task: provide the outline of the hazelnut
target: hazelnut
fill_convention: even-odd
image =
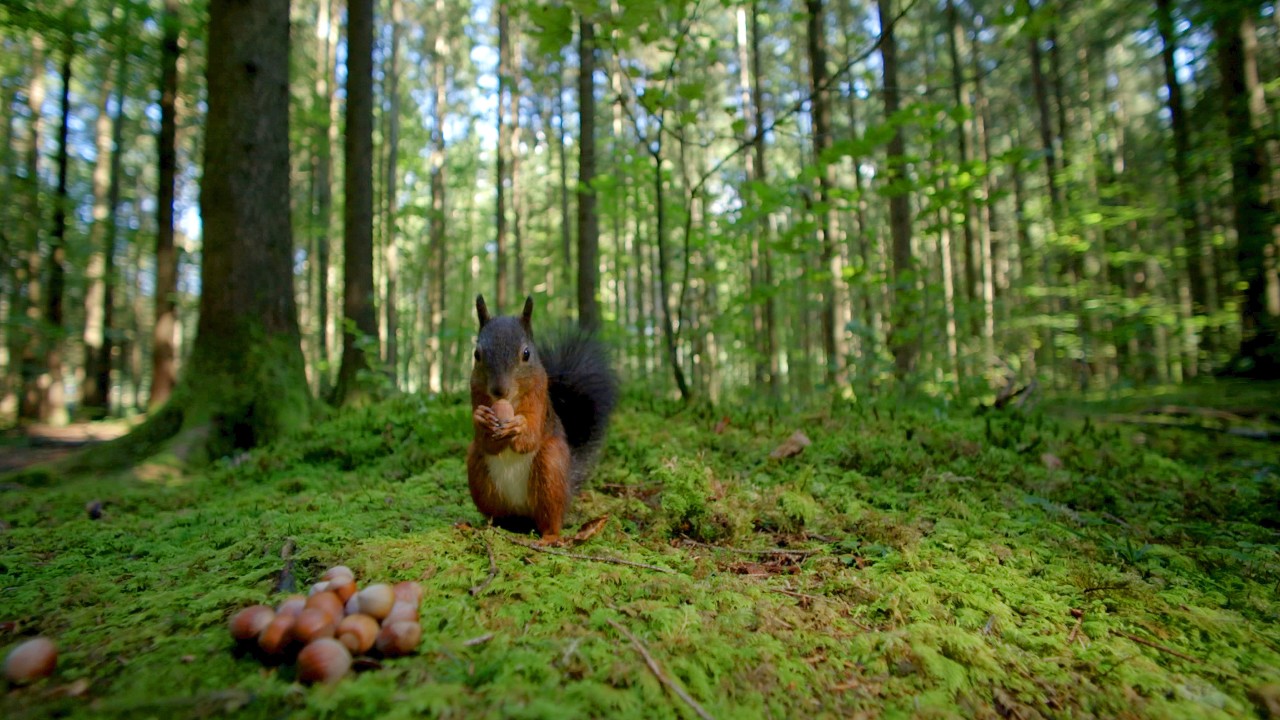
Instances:
[[[295,594],[287,597],[277,607],[276,614],[279,615],[297,616],[306,606],[306,596]]]
[[[417,622],[419,619],[418,605],[406,602],[398,601],[393,605],[391,610],[381,623],[385,626],[398,622],[405,621]]]
[[[421,627],[417,622],[407,621],[399,621],[384,626],[377,637],[375,644],[378,651],[386,657],[396,657],[409,654],[415,650],[421,639]]]
[[[325,591],[311,596],[306,600],[306,609],[317,608],[323,610],[336,622],[342,618],[344,614],[344,603],[336,593]]]
[[[262,632],[258,640],[260,648],[269,655],[276,655],[284,653],[288,648],[294,639],[293,630],[297,616],[289,614],[278,613]]]
[[[307,608],[297,617],[293,629],[294,636],[303,643],[309,643],[320,638],[333,637],[337,624],[336,619],[325,610],[320,608]]]
[[[346,603],[357,591],[357,586],[354,580],[349,577],[341,576],[328,581],[328,591],[337,594],[340,600]]]
[[[341,643],[331,638],[323,638],[306,645],[298,656],[299,679],[305,683],[314,683],[318,682],[331,683],[341,679],[350,669],[353,660],[346,647]]]
[[[372,647],[380,629],[377,621],[369,615],[360,614],[346,616],[338,626],[336,633],[336,638],[345,645],[353,655],[363,654]]]
[[[381,621],[390,612],[395,601],[394,593],[391,587],[385,584],[380,583],[370,585],[361,590],[357,594],[359,612],[370,616]]]
[[[515,415],[514,409],[511,403],[504,399],[493,402],[491,407],[492,411],[499,421],[505,423],[511,421]]]
[[[265,605],[254,605],[245,608],[238,612],[230,619],[229,624],[231,634],[234,639],[241,642],[256,639],[274,618],[276,614],[273,609]]]
[[[394,595],[397,602],[407,602],[416,605],[420,604],[423,592],[421,585],[413,581],[404,581],[396,584],[393,588]]]
[[[322,580],[331,581],[340,577],[345,577],[354,581],[355,577],[353,571],[348,567],[344,565],[338,565],[330,568],[322,575]]]
[[[329,590],[330,583],[327,581],[322,581],[316,583],[311,586],[308,592],[308,596],[313,596],[319,593]]]
[[[4,665],[5,677],[14,684],[26,684],[50,675],[55,671],[57,660],[57,648],[52,641],[44,637],[36,637],[20,644],[8,653]]]

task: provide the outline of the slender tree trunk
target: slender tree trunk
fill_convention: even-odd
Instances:
[[[428,388],[437,393],[444,391],[446,356],[443,338],[446,294],[447,252],[446,242],[445,149],[443,129],[447,85],[448,29],[444,0],[435,0],[435,13],[437,25],[431,56],[432,75],[431,96],[431,115],[430,195],[431,209],[428,226],[431,285],[428,294],[430,309],[428,345]]]
[[[338,406],[361,405],[371,400],[372,391],[362,374],[370,369],[369,350],[376,358],[376,342],[378,327],[374,298],[372,224],[373,217],[372,178],[372,88],[373,0],[350,0],[348,14],[346,137],[344,145],[344,283],[343,313],[344,321],[342,360],[333,402]]]
[[[555,99],[556,130],[558,156],[560,213],[561,217],[561,250],[564,273],[564,287],[573,286],[572,231],[573,223],[570,218],[568,181],[567,146],[563,97],[565,91],[563,73],[557,75],[557,91]]]
[[[519,181],[520,159],[520,147],[522,140],[520,121],[520,45],[517,38],[512,37],[512,31],[508,17],[508,59],[509,75],[508,79],[509,131],[508,172],[512,238],[513,242],[512,253],[515,293],[520,296],[527,294],[529,290],[525,285],[524,268],[524,242],[521,212],[521,198]]]
[[[983,69],[979,53],[979,40],[975,37],[972,46],[974,81],[975,127],[983,163],[987,169],[982,175],[981,182],[985,222],[981,224],[980,240],[981,244],[981,295],[983,307],[983,321],[982,334],[984,355],[983,368],[995,361],[996,304],[995,299],[1002,282],[1008,282],[1008,263],[1001,264],[997,258],[1003,258],[1003,246],[1000,242],[998,203],[996,196],[997,181],[994,174],[989,128],[989,105],[982,82]]]
[[[1028,39],[1029,58],[1033,93],[1038,113],[1040,139],[1043,153],[1047,183],[1051,206],[1051,211],[1055,212],[1060,202],[1060,196],[1057,184],[1057,168],[1052,118],[1049,104],[1047,87],[1042,68],[1042,55],[1039,36],[1032,33]]]
[[[108,408],[109,382],[102,382],[101,353],[106,334],[104,305],[105,291],[105,257],[114,249],[109,246],[106,231],[109,212],[108,197],[111,170],[113,121],[109,113],[110,102],[114,89],[109,68],[104,71],[101,102],[95,124],[95,138],[96,158],[92,178],[93,205],[90,238],[90,254],[86,268],[86,286],[84,302],[85,325],[82,340],[85,353],[84,379],[81,385],[81,416],[94,420],[107,416]]]
[[[398,161],[400,126],[399,55],[403,20],[402,0],[391,0],[391,44],[388,60],[387,88],[388,100],[387,158],[386,162],[385,249],[386,294],[384,300],[384,312],[386,332],[385,366],[393,388],[397,387],[398,347],[399,324],[396,298],[400,259],[397,241],[397,194],[399,183]]]
[[[1194,188],[1194,177],[1188,162],[1192,156],[1190,128],[1185,111],[1181,84],[1177,77],[1175,57],[1177,42],[1171,7],[1173,0],[1156,0],[1157,25],[1162,41],[1161,54],[1165,76],[1173,139],[1173,148],[1170,158],[1175,177],[1176,199],[1180,227],[1187,258],[1187,273],[1191,291],[1192,315],[1203,316],[1217,310],[1209,306],[1209,300],[1206,246],[1203,240],[1198,219],[1197,199]],[[1198,348],[1198,341],[1193,335],[1192,342],[1193,353]],[[1189,367],[1193,374],[1197,369],[1197,363]]]
[[[842,373],[845,362],[844,342],[844,299],[841,289],[843,282],[843,265],[837,245],[838,218],[831,195],[834,184],[834,169],[824,156],[831,145],[831,119],[826,62],[826,45],[823,0],[806,0],[808,20],[808,57],[810,65],[812,114],[814,130],[814,161],[819,169],[815,214],[819,235],[821,272],[826,274],[821,315],[826,383],[834,387]]]
[[[915,310],[915,265],[911,250],[912,234],[909,198],[907,188],[895,186],[905,183],[905,140],[902,128],[897,127],[887,146],[890,227],[893,239],[892,270],[894,293],[892,330],[890,334],[890,345],[895,361],[895,373],[899,380],[904,380],[914,370],[919,353],[918,329],[915,325],[917,314]],[[898,62],[892,7],[892,0],[877,0],[882,34],[880,46],[883,64],[885,117],[890,119],[898,112],[900,105],[900,92]]]
[[[45,317],[48,336],[45,340],[45,377],[41,379],[42,390],[40,420],[60,426],[68,421],[64,382],[63,352],[65,343],[65,317],[64,308],[66,285],[67,219],[70,203],[68,188],[69,156],[70,85],[72,80],[73,41],[69,36],[64,43],[60,71],[62,82],[60,105],[61,116],[58,134],[57,181],[53,221],[52,241],[48,261],[48,288]]]
[[[174,209],[176,158],[176,98],[178,90],[178,60],[181,52],[179,32],[181,23],[177,0],[165,0],[162,22],[163,34],[161,57],[161,123],[158,143],[159,165],[159,182],[157,202],[157,224],[155,310],[152,349],[152,374],[149,407],[152,411],[167,402],[176,383],[176,361],[175,334],[177,309],[175,298],[177,287],[177,255],[174,243]]]
[[[19,360],[23,385],[19,401],[19,418],[25,420],[40,420],[42,395],[40,379],[43,372],[38,354],[40,336],[37,329],[42,321],[43,284],[40,280],[41,214],[39,172],[40,148],[44,126],[42,112],[46,90],[45,49],[43,37],[36,34],[32,39],[32,77],[27,93],[28,106],[30,110],[28,155],[26,161],[26,176],[28,185],[27,234],[26,256],[20,267],[20,282],[27,286],[23,313],[26,317],[26,327]]]
[[[974,210],[970,193],[965,189],[961,207],[963,214],[961,225],[964,239],[964,285],[962,297],[969,302],[981,296],[979,285],[980,250],[973,220]],[[953,98],[957,110],[967,108],[960,47],[964,39],[964,32],[954,0],[947,0],[946,6],[948,42]],[[972,125],[969,115],[956,115],[956,135],[959,158],[962,168],[967,168],[973,159],[969,141]],[[973,314],[972,329],[976,329],[982,322],[981,314]]]
[[[778,347],[777,302],[774,285],[774,272],[771,244],[775,235],[775,218],[771,212],[766,218],[765,235],[759,249],[762,272],[761,281],[768,290],[764,302],[764,347],[768,360],[768,379],[770,395],[776,401],[780,396],[780,382],[781,370]],[[753,127],[753,149],[756,176],[762,184],[768,181],[764,127],[763,72],[759,20],[760,10],[758,0],[751,0],[750,28],[751,40]]]
[[[16,340],[20,334],[17,330],[22,299],[18,268],[11,259],[0,264],[0,287],[6,288],[6,294],[0,301],[4,306],[0,321],[0,328],[5,339],[0,347],[0,417],[7,421],[16,413],[21,383],[18,365],[14,361],[21,353],[20,345]],[[15,173],[8,170],[16,165],[15,154],[15,102],[19,82],[0,87],[0,108],[3,112],[4,137],[0,147],[0,167],[7,169],[0,176],[0,197],[15,198],[19,196],[15,181]],[[14,230],[21,232],[21,209],[18,203],[8,203],[0,207],[0,258],[21,258],[21,252],[17,246],[18,238],[13,235]]]
[[[497,105],[497,144],[495,178],[495,249],[494,257],[495,273],[494,303],[496,308],[503,309],[508,306],[510,281],[508,277],[506,192],[509,180],[508,171],[508,155],[510,151],[509,125],[506,116],[505,98],[508,92],[511,75],[511,56],[509,20],[507,0],[496,0],[499,38],[499,55]]]
[[[338,95],[334,90],[336,82],[336,53],[340,32],[340,25],[333,11],[334,0],[319,0],[317,54],[322,60],[317,72],[316,93],[317,114],[324,119],[318,130],[315,170],[315,213],[317,228],[314,239],[316,251],[315,277],[317,393],[323,398],[329,395],[331,378],[330,363],[332,355],[330,327],[331,317],[329,304],[333,218],[333,149],[338,143],[339,110]]]
[[[580,19],[580,40],[579,49],[580,67],[578,83],[580,140],[579,145],[578,234],[578,278],[577,289],[579,316],[579,325],[585,330],[595,330],[601,325],[598,301],[599,272],[598,222],[595,191],[592,186],[595,175],[595,101],[594,94],[595,46],[593,21],[585,16]]]

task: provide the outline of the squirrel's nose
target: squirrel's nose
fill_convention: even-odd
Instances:
[[[508,393],[508,389],[504,386],[498,386],[490,386],[489,393],[495,400],[504,399]]]

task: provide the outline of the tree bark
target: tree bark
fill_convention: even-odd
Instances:
[[[428,226],[430,266],[434,270],[429,274],[431,283],[428,294],[430,309],[428,348],[428,387],[433,392],[443,392],[444,386],[446,355],[443,341],[446,293],[446,243],[445,150],[443,128],[447,79],[446,66],[448,54],[446,12],[444,0],[435,0],[436,29],[431,57],[432,64],[431,111],[430,199],[431,209]]]
[[[40,420],[43,391],[40,384],[43,372],[42,363],[38,357],[40,336],[37,329],[42,321],[42,285],[40,281],[41,211],[39,174],[40,148],[44,127],[42,111],[46,90],[44,66],[45,62],[45,49],[43,37],[36,34],[32,39],[32,75],[27,94],[27,102],[31,115],[28,134],[29,142],[26,163],[26,179],[28,186],[25,258],[20,261],[19,282],[28,286],[22,313],[26,318],[26,327],[21,346],[19,362],[22,379],[22,387],[19,400],[18,417],[23,420]]]
[[[845,360],[843,337],[845,326],[843,308],[843,263],[837,246],[838,218],[831,195],[834,179],[833,169],[825,154],[831,143],[831,119],[826,62],[826,44],[823,0],[806,0],[808,29],[807,37],[814,144],[814,161],[818,168],[818,189],[814,211],[819,235],[821,272],[826,278],[822,294],[821,324],[825,362],[825,378],[828,386],[834,386],[843,371]]]
[[[912,234],[910,208],[906,176],[904,171],[905,139],[901,126],[895,128],[887,147],[887,151],[890,227],[893,240],[892,256],[893,296],[893,321],[889,341],[895,364],[895,375],[901,381],[914,371],[919,353],[919,329],[915,326],[917,319],[915,308],[915,265],[911,250]],[[891,0],[877,0],[882,33],[880,46],[883,64],[885,117],[890,119],[899,111],[900,103],[899,71]]]
[[[579,176],[577,221],[578,229],[578,258],[577,295],[580,327],[589,331],[596,330],[600,324],[600,314],[598,301],[599,271],[598,223],[595,191],[592,185],[595,175],[595,100],[594,95],[595,45],[593,20],[584,16],[580,20],[579,52],[580,66],[578,82],[580,139],[579,146]]]
[[[510,151],[509,127],[506,117],[505,97],[509,90],[509,82],[511,75],[511,56],[507,0],[496,0],[499,55],[496,118],[497,116],[497,137],[495,180],[495,248],[494,259],[495,273],[494,306],[501,312],[505,312],[509,299],[510,280],[508,276],[506,191],[509,180],[508,173],[508,155]]]
[[[64,42],[60,71],[62,82],[60,105],[61,116],[58,135],[57,178],[51,245],[48,261],[48,287],[45,315],[46,326],[44,376],[41,380],[42,394],[40,408],[40,419],[48,424],[63,425],[68,421],[65,396],[63,354],[65,342],[65,317],[64,308],[66,285],[67,220],[70,199],[68,194],[70,95],[74,41],[69,34]]]
[[[177,0],[165,0],[162,19],[163,33],[161,56],[161,121],[158,142],[159,168],[159,182],[157,202],[157,220],[155,308],[152,350],[152,373],[149,408],[154,410],[166,403],[176,382],[176,351],[175,347],[177,272],[177,256],[174,243],[174,209],[176,158],[176,98],[178,90],[178,62],[180,54],[180,22]]]
[[[979,282],[980,251],[973,221],[974,210],[971,194],[966,188],[961,205],[963,214],[961,223],[964,241],[964,286],[962,294],[964,299],[970,301],[981,297]],[[953,99],[957,110],[967,107],[960,49],[964,34],[954,0],[947,0],[946,5],[948,43]],[[956,126],[957,148],[961,167],[965,172],[973,160],[969,140],[972,122],[968,118],[957,115]],[[981,312],[974,315],[973,329],[982,323]]]
[[[344,250],[343,345],[341,365],[333,402],[337,406],[362,405],[372,400],[373,389],[366,373],[370,369],[369,350],[377,357],[378,324],[374,300],[373,263],[372,98],[373,0],[350,0],[348,12],[348,25],[346,130],[344,148]]]
[[[1254,132],[1246,79],[1245,50],[1241,30],[1252,7],[1248,2],[1223,3],[1213,18],[1217,62],[1222,84],[1222,98],[1231,148],[1231,184],[1237,247],[1237,259],[1241,280],[1246,283],[1241,305],[1241,346],[1233,364],[1236,372],[1255,377],[1280,378],[1280,319],[1272,312],[1267,299],[1267,274],[1274,268],[1276,249],[1271,237],[1272,227],[1268,219],[1269,209],[1264,201],[1263,190],[1266,180],[1261,143]]]
[[[399,183],[398,159],[400,127],[399,57],[403,19],[402,0],[391,0],[391,45],[388,58],[387,84],[388,106],[385,217],[384,221],[385,239],[384,258],[386,277],[386,294],[384,300],[384,313],[386,333],[385,344],[385,368],[393,388],[397,383],[399,321],[397,311],[397,285],[400,261],[397,243],[397,191]]]

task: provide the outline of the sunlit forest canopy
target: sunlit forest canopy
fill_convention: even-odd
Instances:
[[[1274,2],[878,0],[629,0],[538,3],[381,0],[375,3],[298,0],[269,4],[287,17],[287,49],[269,69],[288,89],[262,107],[287,111],[287,146],[270,153],[289,190],[264,205],[289,225],[271,236],[289,257],[291,295],[308,390],[324,398],[355,382],[414,392],[460,391],[470,366],[476,293],[507,313],[532,294],[542,319],[599,327],[624,378],[663,395],[716,400],[741,396],[792,402],[822,393],[857,398],[891,387],[987,402],[1030,387],[1061,392],[1108,392],[1220,373],[1275,377],[1280,366],[1277,244],[1280,240],[1280,21]],[[57,0],[0,2],[0,367],[3,416],[56,421],[132,413],[163,404],[190,363],[203,294],[230,292],[201,278],[212,205],[260,191],[258,170],[230,175],[225,192],[207,188],[214,125],[209,93],[232,57],[210,24],[213,2]],[[224,127],[245,133],[270,113],[236,111]]]

